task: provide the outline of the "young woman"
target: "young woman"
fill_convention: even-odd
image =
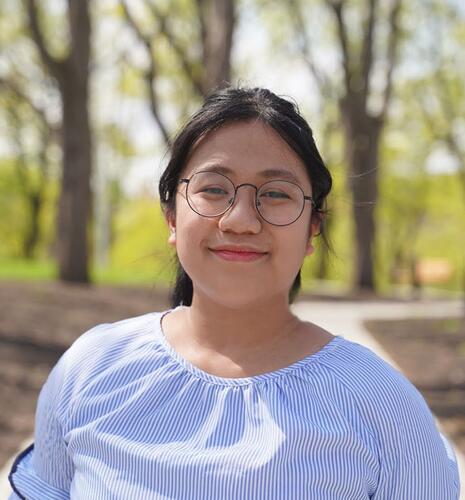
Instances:
[[[437,430],[431,412],[417,390],[402,375],[368,349],[297,318],[288,306],[300,287],[300,270],[304,257],[313,253],[312,238],[321,231],[324,205],[332,180],[315,146],[310,129],[294,105],[267,90],[230,88],[212,94],[175,139],[170,162],[160,181],[160,198],[170,230],[169,243],[175,247],[179,264],[172,309],[95,327],[78,339],[55,366],[39,397],[36,421],[35,445],[21,453],[11,471],[12,498],[65,499],[302,500],[306,499],[331,500],[456,500],[459,495],[457,464],[450,445]]]

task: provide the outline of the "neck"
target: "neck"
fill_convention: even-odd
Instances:
[[[195,343],[205,349],[234,356],[236,354],[246,353],[250,354],[258,349],[264,352],[277,346],[293,333],[300,321],[290,311],[287,297],[278,296],[270,298],[264,301],[233,307],[213,301],[207,297],[194,293],[192,304],[187,311],[186,318],[191,338]]]

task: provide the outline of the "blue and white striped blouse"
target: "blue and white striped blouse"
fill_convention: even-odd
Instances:
[[[285,368],[253,377],[232,379],[214,376],[197,368],[179,356],[166,341],[160,325],[162,313],[151,313],[112,324],[99,325],[81,336],[62,357],[52,371],[40,394],[36,418],[35,446],[21,454],[13,467],[10,479],[16,492],[10,498],[97,500],[177,499],[190,500],[331,500],[455,500],[459,498],[458,469],[451,446],[437,430],[431,413],[421,395],[404,376],[368,349],[338,336],[316,353]]]

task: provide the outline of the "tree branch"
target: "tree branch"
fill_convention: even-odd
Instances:
[[[337,24],[337,29],[339,42],[342,54],[342,61],[344,76],[344,80],[347,95],[351,93],[351,81],[352,77],[350,55],[348,45],[348,37],[346,27],[344,21],[344,17],[343,10],[345,5],[344,0],[326,0],[326,4],[332,11],[335,16]]]
[[[306,65],[313,77],[317,85],[321,95],[327,97],[334,97],[334,89],[333,85],[324,73],[318,70],[312,52],[308,32],[305,25],[302,12],[300,6],[299,0],[288,0],[289,11],[295,28],[296,35],[300,37],[301,42],[300,51]]]
[[[148,51],[151,51],[152,47],[151,41],[149,36],[144,34],[136,22],[127,5],[125,0],[120,0],[120,5],[123,11],[124,17],[128,24],[139,40],[146,47]]]
[[[167,146],[170,146],[171,142],[167,128],[164,123],[158,109],[158,101],[155,87],[157,75],[157,71],[153,53],[153,43],[151,38],[143,33],[142,32],[129,10],[126,4],[125,0],[120,0],[120,4],[122,8],[126,20],[133,31],[139,40],[146,48],[149,60],[149,65],[148,69],[144,71],[144,78],[149,95],[150,107],[152,114],[160,130],[164,141]]]
[[[41,30],[39,24],[36,5],[34,0],[22,0],[27,14],[32,37],[36,45],[43,63],[57,80],[61,80],[62,68],[64,62],[53,57],[48,50]]]
[[[205,66],[206,60],[206,55],[205,51],[207,36],[207,23],[204,14],[204,6],[205,0],[195,0],[197,11],[197,15],[199,23],[200,31],[202,46],[203,53],[202,54],[202,59]]]
[[[154,86],[156,81],[156,70],[155,65],[153,59],[150,60],[149,68],[145,74],[146,83],[148,87],[151,111],[163,137],[165,143],[169,148],[171,145],[171,140],[167,128],[164,123],[162,119],[158,109],[159,105]]]
[[[77,78],[81,74],[84,78],[84,83],[88,81],[90,50],[90,35],[91,31],[89,7],[89,0],[80,0],[77,2],[68,0],[68,10],[69,28],[71,36],[71,48],[68,59],[75,69],[75,74]]]
[[[16,85],[11,81],[0,76],[0,88],[4,87],[3,88],[14,94],[21,100],[27,103],[28,105],[40,119],[44,125],[49,126],[45,116],[45,111],[37,107],[32,101],[29,96],[28,96]]]
[[[10,102],[4,106],[6,113],[7,121],[10,126],[10,128],[13,132],[11,136],[13,142],[16,147],[17,153],[14,160],[15,170],[19,180],[19,186],[23,193],[24,194],[29,197],[32,190],[30,180],[27,175],[27,163],[25,149],[20,132],[21,126],[21,122],[17,108]]]
[[[452,96],[451,96],[449,87],[441,72],[436,71],[434,79],[439,90],[437,93],[438,99],[440,103],[441,111],[448,125],[447,129],[443,134],[443,138],[449,150],[459,163],[460,164],[459,175],[465,193],[465,153],[459,145],[458,141],[454,135],[452,125],[457,117],[457,113],[454,112],[454,108]]]
[[[161,34],[162,33],[177,56],[185,73],[192,85],[195,91],[200,97],[204,95],[204,90],[203,81],[196,76],[194,66],[188,58],[185,49],[181,46],[173,33],[170,29],[167,22],[167,15],[161,12],[161,11],[153,2],[149,1],[145,3],[150,9],[154,17],[158,20]],[[206,35],[206,30],[202,35],[202,36]],[[198,3],[199,8],[201,8],[199,1]],[[201,19],[201,14],[199,14],[199,19]],[[203,28],[206,29],[205,22]]]
[[[376,13],[378,5],[378,0],[368,0],[368,15],[364,32],[361,54],[361,60],[360,65],[362,69],[362,91],[365,105],[368,97],[370,81],[370,76],[373,64],[373,55],[374,49],[373,44],[376,20]]]
[[[379,116],[382,120],[386,115],[392,94],[393,86],[393,74],[397,61],[397,56],[400,33],[399,21],[402,4],[402,0],[396,0],[391,11],[389,21],[390,28],[387,58],[388,62],[386,78],[386,85],[383,98],[383,105]]]

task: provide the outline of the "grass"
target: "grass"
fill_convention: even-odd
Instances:
[[[52,261],[45,261],[21,259],[4,258],[0,260],[0,279],[3,280],[29,281],[44,280],[54,280],[58,273],[56,264]]]
[[[147,265],[148,266],[131,266],[127,268],[116,268],[94,269],[90,272],[92,282],[100,284],[119,285],[169,285],[170,281],[170,277],[167,272],[161,273],[157,269]],[[52,261],[41,261],[21,259],[0,259],[0,280],[7,281],[46,281],[55,280],[58,274],[57,264]]]

